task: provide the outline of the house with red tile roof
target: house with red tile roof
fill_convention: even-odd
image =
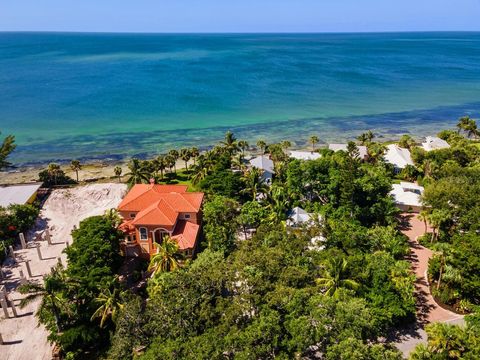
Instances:
[[[155,244],[161,244],[165,236],[169,236],[178,243],[180,251],[187,256],[193,256],[196,251],[199,239],[201,223],[201,209],[204,193],[187,192],[187,185],[159,185],[152,182],[148,184],[135,184],[119,205],[118,210],[124,221],[120,227],[125,234],[125,242],[127,250],[133,247],[138,251],[130,251],[130,253],[147,257],[157,252]]]

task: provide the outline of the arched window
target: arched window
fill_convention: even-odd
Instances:
[[[147,241],[148,239],[148,232],[147,228],[143,228],[143,227],[139,229],[140,235],[140,240],[143,241]]]

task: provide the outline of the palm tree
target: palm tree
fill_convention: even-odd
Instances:
[[[456,126],[458,130],[457,131],[459,134],[461,130],[465,131],[468,127],[470,123],[470,119],[471,120],[469,116],[464,116],[460,118]]]
[[[262,156],[264,154],[266,146],[267,146],[266,142],[263,140],[261,139],[256,142],[257,149],[258,148],[259,148],[261,152]]]
[[[190,149],[186,148],[184,148],[180,150],[180,154],[179,155],[181,159],[185,162],[185,168],[187,172],[188,170],[188,161],[190,160],[191,156]]]
[[[367,150],[368,160],[371,163],[376,164],[382,159],[384,154],[385,154],[386,148],[387,147],[383,144],[379,143],[371,143],[369,142],[367,146]]]
[[[129,163],[128,166],[129,172],[125,175],[130,177],[127,181],[127,182],[130,187],[134,185],[135,184],[144,183],[148,183],[150,175],[149,173],[138,159],[134,158],[132,158]]]
[[[61,169],[59,165],[55,163],[50,163],[47,168],[47,171],[50,177],[54,179],[54,184],[57,185],[58,177],[60,175],[61,171]]]
[[[428,217],[429,215],[427,211],[426,210],[422,210],[417,217],[419,220],[424,222],[425,230],[424,228],[424,233],[426,234],[428,230]]]
[[[4,138],[4,139],[0,145],[0,170],[6,167],[11,165],[11,163],[7,161],[8,156],[11,154],[16,147],[15,142],[15,138],[13,135],[9,135]]]
[[[120,179],[122,172],[122,168],[119,166],[115,166],[114,171],[115,176],[117,176],[118,180],[119,184],[120,183]]]
[[[428,335],[428,347],[433,353],[438,354],[438,359],[462,359],[462,349],[464,348],[461,335],[459,336],[457,327],[445,323],[438,322],[426,325],[426,331]]]
[[[78,182],[79,180],[78,171],[81,170],[82,166],[79,160],[72,160],[70,166],[71,170],[72,170],[76,172],[76,181]]]
[[[63,297],[62,292],[67,286],[72,284],[66,276],[62,264],[58,263],[55,267],[52,268],[50,274],[44,277],[44,283],[42,284],[31,282],[21,285],[18,289],[21,294],[27,294],[27,296],[21,300],[20,307],[23,308],[32,302],[39,298],[43,298],[36,314],[43,323],[48,318],[49,314],[54,315],[57,332],[62,331],[61,316],[61,312],[70,313],[69,304],[67,299]]]
[[[116,228],[122,223],[122,219],[117,209],[113,208],[109,209],[107,209],[104,214],[104,217],[111,222],[112,226]]]
[[[168,152],[168,156],[169,156],[174,160],[169,162],[174,164],[173,165],[175,173],[176,173],[176,163],[179,158],[179,152],[177,150],[173,149]]]
[[[251,167],[245,174],[242,178],[245,184],[244,189],[240,192],[252,195],[252,200],[255,200],[259,194],[265,194],[268,190],[268,186],[265,182],[262,177],[263,171],[255,167]]]
[[[240,140],[238,143],[238,145],[242,152],[242,156],[246,155],[245,154],[245,150],[248,149],[249,145],[247,141],[243,140]]]
[[[221,143],[230,154],[233,154],[238,151],[238,144],[237,140],[234,135],[233,132],[229,131],[228,130],[225,134],[224,141],[222,142]]]
[[[365,145],[369,143],[373,140],[374,136],[373,132],[370,130],[368,130],[368,131],[361,134],[357,137],[357,140],[362,144],[360,145]]]
[[[350,289],[354,291],[358,289],[360,285],[355,281],[351,279],[345,279],[344,277],[348,264],[347,260],[343,258],[330,258],[326,264],[326,268],[325,277],[316,279],[317,284],[322,287],[325,291],[324,296],[337,296],[340,289]]]
[[[315,149],[315,143],[316,145],[319,141],[319,138],[317,136],[313,135],[311,137],[310,135],[309,142],[312,146],[312,153]]]
[[[192,158],[194,162],[194,166],[196,164],[196,160],[200,154],[199,149],[195,147],[193,147],[190,149],[190,153]]]
[[[103,328],[106,321],[110,318],[115,323],[119,312],[124,306],[121,302],[120,297],[121,293],[119,289],[115,287],[112,292],[109,288],[105,288],[101,290],[99,295],[95,298],[95,302],[100,305],[91,317],[91,321],[97,318],[100,318],[100,328]]]
[[[148,271],[152,271],[154,275],[161,272],[169,272],[174,270],[179,267],[179,261],[181,257],[178,251],[179,249],[177,242],[172,239],[168,236],[164,236],[161,244],[154,243],[157,249],[157,253],[152,256],[150,260]]]
[[[283,150],[288,150],[292,145],[290,141],[286,140],[282,141],[280,145]]]
[[[428,216],[428,221],[430,224],[432,228],[432,232],[431,243],[435,242],[438,238],[439,234],[439,230],[440,228],[450,217],[447,211],[445,210],[440,210],[434,209]]]

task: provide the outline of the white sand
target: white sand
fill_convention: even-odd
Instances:
[[[50,230],[52,245],[48,245],[47,241],[38,241],[44,261],[39,259],[33,241],[28,249],[15,251],[18,261],[29,259],[34,278],[30,280],[42,281],[42,275],[49,273],[51,267],[55,265],[59,256],[65,265],[66,258],[62,251],[65,246],[65,241],[72,242],[70,232],[81,220],[94,215],[101,215],[108,209],[117,207],[126,192],[126,185],[113,183],[94,184],[68,189],[54,190],[45,203],[40,215],[39,226],[46,221]],[[7,279],[2,281],[2,285],[6,285],[9,297],[17,306],[17,312],[22,317],[12,318],[12,309],[9,309],[11,318],[5,319],[3,312],[0,308],[0,333],[7,344],[0,346],[0,360],[22,360],[51,359],[52,347],[47,340],[48,333],[43,326],[38,326],[37,319],[34,315],[40,301],[35,302],[20,310],[18,305],[22,296],[13,289],[18,285],[20,269],[27,276],[26,266],[23,261],[16,264],[4,264],[3,269],[7,275]]]

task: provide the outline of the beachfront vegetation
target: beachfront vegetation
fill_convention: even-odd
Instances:
[[[7,161],[8,156],[13,152],[16,147],[15,142],[15,137],[12,135],[7,135],[3,140],[0,146],[0,170],[1,170],[11,165],[11,163]],[[1,136],[1,131],[0,134]]]
[[[28,231],[34,224],[39,214],[39,210],[37,206],[28,204],[24,205],[13,204],[5,208],[0,206],[0,263],[2,263],[6,256],[9,246],[14,244],[20,233]]]
[[[43,186],[48,187],[61,185],[65,185],[74,184],[75,180],[66,175],[59,165],[55,163],[50,163],[46,169],[40,171],[39,176],[39,181],[43,182]]]

